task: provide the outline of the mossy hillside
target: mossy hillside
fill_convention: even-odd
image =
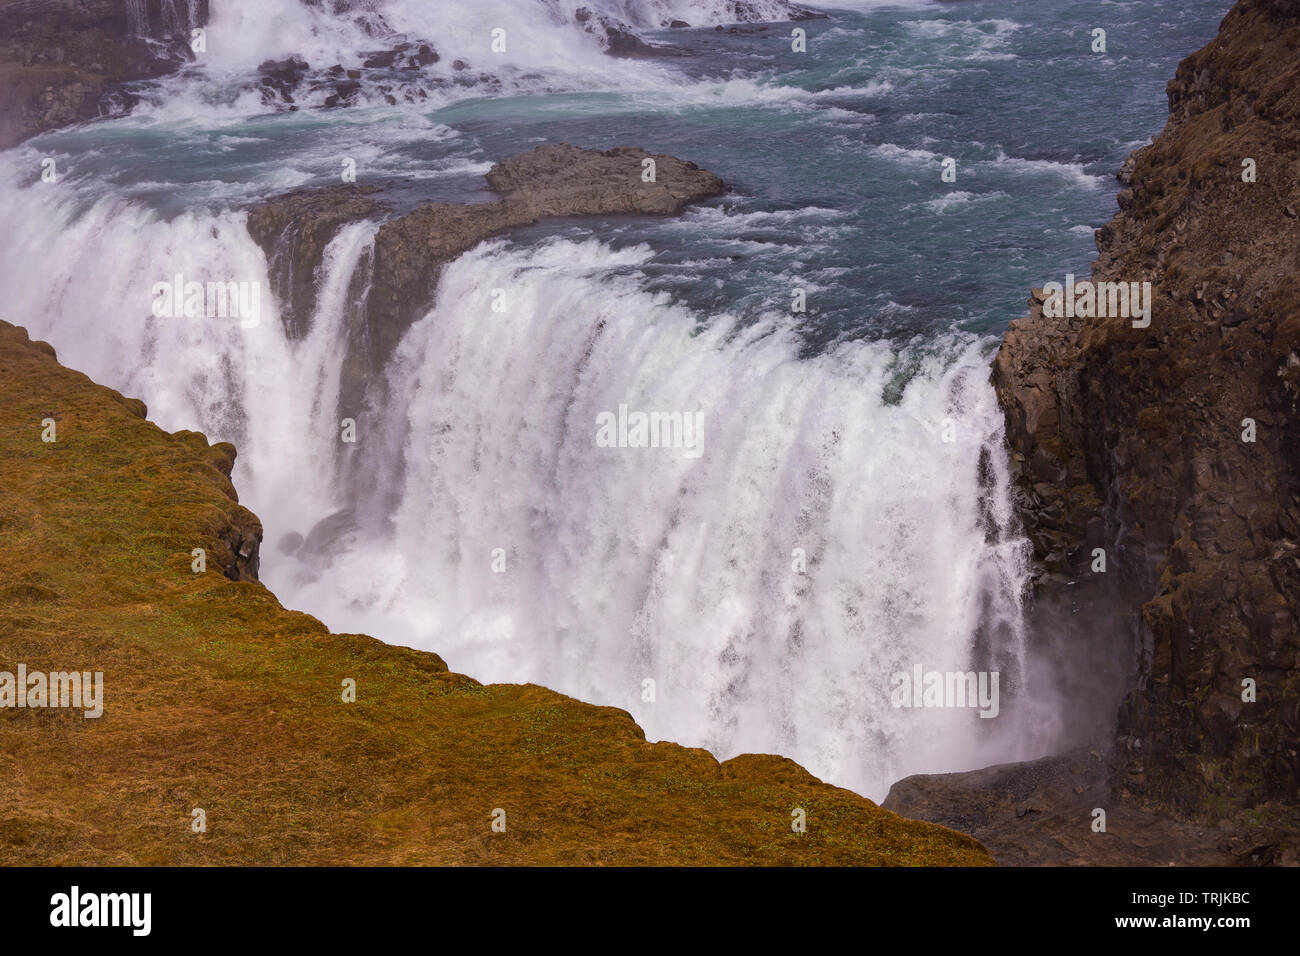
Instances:
[[[592,706],[533,685],[487,685],[449,672],[438,655],[387,645],[366,636],[333,634],[307,614],[288,611],[259,582],[230,579],[232,527],[246,538],[254,518],[236,502],[228,476],[234,450],[191,433],[168,434],[145,420],[143,406],[58,365],[49,346],[29,342],[22,329],[0,322],[0,669],[103,671],[105,714],[86,720],[79,710],[0,708],[0,864],[740,864],[991,865],[992,859],[975,840],[941,827],[903,819],[852,793],[823,784],[783,757],[746,755],[720,764],[705,751],[648,741],[626,712]],[[209,550],[207,573],[193,574],[190,553],[196,546]],[[807,810],[807,834],[790,831],[794,807]],[[491,832],[491,812],[506,809],[506,833]],[[357,681],[356,703],[340,699],[344,677]],[[41,442],[43,419],[57,422],[57,442]],[[191,832],[192,810],[206,812],[207,833]]]

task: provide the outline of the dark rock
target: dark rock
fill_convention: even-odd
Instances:
[[[279,303],[287,334],[294,339],[301,338],[308,331],[316,300],[316,272],[328,244],[347,223],[375,216],[384,208],[373,196],[377,188],[350,184],[341,184],[320,189],[297,191],[260,204],[248,211],[247,226],[250,235],[266,253],[272,290]]]
[[[267,60],[259,65],[258,70],[261,75],[260,83],[264,103],[272,105],[277,102],[291,104],[295,103],[294,93],[310,68],[306,61],[295,55],[279,61]]]
[[[316,523],[296,551],[297,559],[319,566],[325,566],[331,563],[339,552],[346,550],[353,544],[358,530],[357,516],[349,509],[342,509],[327,516]]]
[[[258,72],[268,78],[290,81],[295,83],[303,77],[310,69],[309,64],[301,57],[294,55],[281,60],[267,60],[258,65]]]
[[[1284,530],[1300,499],[1300,243],[1300,223],[1276,213],[1300,200],[1300,180],[1263,174],[1255,184],[1241,182],[1241,156],[1253,156],[1261,170],[1290,170],[1300,161],[1300,54],[1290,40],[1300,29],[1300,8],[1270,0],[1241,0],[1224,20],[1218,38],[1182,62],[1168,89],[1170,120],[1162,134],[1125,164],[1119,214],[1096,234],[1099,256],[1092,269],[1094,280],[1153,282],[1151,327],[1139,330],[1121,318],[1046,318],[1038,301],[1031,301],[1030,316],[1011,323],[994,364],[993,381],[1006,416],[1007,440],[1024,519],[1040,561],[1056,565],[1101,522],[1116,545],[1110,564],[1134,589],[1131,608],[1146,647],[1137,660],[1137,678],[1120,710],[1111,769],[1117,798],[1157,812],[1236,819],[1249,808],[1275,803],[1294,809],[1299,798],[1296,759],[1300,735],[1284,718],[1300,694],[1300,565],[1294,534]],[[1258,682],[1258,701],[1240,701],[1245,678]],[[1241,441],[1244,418],[1257,422],[1256,442]]]
[[[1300,849],[1300,834],[1284,825],[1290,814],[1286,807],[1265,806],[1252,819],[1207,825],[1152,812],[1109,793],[1108,755],[1101,750],[1083,747],[1051,758],[1001,765],[964,773],[912,776],[896,782],[880,806],[906,817],[937,823],[976,837],[1002,865],[1041,866],[1162,866],[1175,865],[1230,866],[1272,864],[1295,858]],[[1092,829],[1097,808],[1105,812],[1105,832]]]
[[[691,163],[657,153],[655,183],[642,182],[642,161],[652,155],[638,148],[588,150],[565,144],[551,144],[499,162],[487,175],[488,185],[503,197],[493,202],[471,204],[425,203],[408,214],[386,221],[376,234],[363,322],[353,326],[344,371],[344,400],[358,396],[367,380],[382,369],[402,335],[432,299],[440,266],[490,237],[546,218],[585,215],[672,215],[689,204],[724,192],[723,180]],[[344,223],[382,213],[382,208],[363,188],[336,186],[321,190],[298,191],[260,204],[248,213],[248,231],[267,253],[275,293],[291,336],[304,335],[315,303],[315,276],[325,247]]]
[[[324,107],[333,108],[352,105],[361,89],[361,83],[352,80],[348,80],[335,84],[333,93],[324,100]]]
[[[608,54],[621,57],[649,57],[682,55],[686,52],[674,47],[651,45],[642,40],[628,24],[594,12],[585,6],[574,12],[575,22],[587,32],[598,38]]]
[[[189,7],[183,6],[179,33],[167,32],[155,5],[146,5],[144,14],[149,36],[130,36],[127,19],[120,5],[72,0],[44,0],[40,3],[0,2],[0,149],[7,149],[46,130],[89,120],[101,115],[119,115],[130,110],[138,98],[123,85],[170,74],[194,58],[187,44]],[[200,24],[206,21],[206,1],[194,6]]]

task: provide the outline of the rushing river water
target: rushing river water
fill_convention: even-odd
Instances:
[[[290,0],[213,0],[205,53],[184,73],[143,88],[133,115],[48,134],[4,155],[9,172],[0,185],[0,290],[8,318],[55,344],[64,362],[148,403],[153,420],[238,444],[237,488],[267,527],[261,576],[287,606],[308,610],[332,626],[440,652],[453,668],[486,681],[533,682],[630,711],[650,736],[708,748],[723,758],[748,751],[785,753],[825,779],[877,798],[905,773],[962,769],[1046,752],[1066,735],[1052,683],[1034,680],[1036,645],[1024,622],[1028,550],[1013,526],[999,412],[987,376],[997,335],[1022,312],[1029,287],[1088,268],[1093,230],[1114,213],[1115,169],[1164,122],[1164,86],[1179,59],[1209,39],[1227,5],[1221,1],[864,3],[817,20],[728,27],[722,0],[628,0],[593,4],[690,55],[614,60],[574,23],[577,5],[526,0],[390,0],[332,16]],[[154,317],[151,288],[174,276],[269,285],[265,258],[242,225],[248,205],[297,187],[337,183],[345,160],[396,204],[488,198],[482,177],[494,161],[544,142],[639,146],[692,160],[724,177],[733,191],[670,220],[639,217],[541,223],[471,250],[443,270],[434,304],[414,321],[381,380],[357,402],[358,443],[340,443],[338,410],[343,331],[377,222],[346,226],[328,249],[309,333],[290,340],[267,293],[258,324]],[[351,109],[321,109],[326,91],[301,97],[296,111],[270,110],[255,87],[259,62],[298,53],[314,68],[358,67],[387,31],[429,42],[442,56],[388,100],[374,81]],[[1000,719],[984,721],[973,711],[892,708],[891,674],[927,670],[996,670],[1002,675]],[[701,452],[597,447],[596,418],[620,407],[702,413]],[[276,543],[344,509],[353,519],[313,561],[280,552]],[[484,289],[509,290],[506,313],[483,310]],[[58,183],[39,180],[44,158],[54,159]],[[652,31],[667,13],[692,27]],[[506,52],[491,52],[493,28],[506,29]],[[794,27],[807,31],[807,53],[791,49]],[[1107,53],[1093,53],[1093,29],[1105,29]]]

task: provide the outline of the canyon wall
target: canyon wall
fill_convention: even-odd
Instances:
[[[1041,289],[1034,292],[1029,317],[1012,323],[994,364],[993,380],[1006,416],[1021,511],[1046,575],[1041,594],[1094,577],[1095,548],[1107,551],[1107,573],[1141,604],[1138,682],[1120,709],[1111,770],[1115,792],[1141,805],[1209,815],[1272,801],[1295,802],[1300,778],[1300,499],[1300,275],[1300,4],[1278,0],[1241,0],[1226,17],[1215,40],[1182,62],[1168,88],[1170,119],[1154,143],[1134,154],[1121,172],[1120,212],[1097,233],[1096,281],[1152,282],[1153,306],[1149,328],[1117,317],[1048,318]]]

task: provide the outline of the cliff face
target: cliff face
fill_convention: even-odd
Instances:
[[[1098,232],[1094,280],[1152,283],[1151,326],[1137,329],[1125,318],[1048,318],[1036,290],[1028,318],[1011,323],[992,376],[1006,417],[1022,512],[1040,560],[1057,575],[1086,580],[1094,547],[1108,550],[1108,570],[1139,598],[1143,636],[1139,685],[1122,705],[1111,774],[1118,793],[1142,804],[1208,814],[1269,801],[1295,802],[1300,777],[1300,479],[1300,218],[1300,5],[1282,0],[1241,0],[1224,20],[1218,38],[1182,63],[1168,89],[1170,120],[1159,138],[1125,164],[1119,214]],[[1244,681],[1255,682],[1257,701],[1243,701]]]
[[[139,5],[140,21],[135,23],[124,0],[0,0],[0,149],[6,149],[44,131],[128,108],[133,98],[122,86],[132,80],[154,78],[173,71],[192,58],[187,42],[191,24],[178,18],[187,18],[192,5],[199,23],[206,22],[206,0],[193,5],[179,4],[165,8],[161,0],[151,0]]]
[[[988,865],[993,861],[975,840],[942,827],[903,819],[850,792],[823,784],[786,758],[750,754],[720,763],[705,751],[649,741],[625,711],[588,705],[534,685],[486,685],[450,672],[438,655],[390,646],[366,636],[333,634],[309,615],[285,610],[251,575],[258,520],[237,504],[228,475],[235,451],[192,432],[168,434],[146,420],[144,406],[59,365],[51,347],[0,321],[0,672],[102,671],[103,715],[87,719],[80,710],[0,707],[0,859],[6,864],[806,864]],[[807,811],[807,833],[792,832],[792,810]],[[208,553],[206,572],[192,568],[195,547]],[[355,681],[355,702],[342,700],[345,680]],[[203,810],[206,829],[195,832],[195,810]]]

